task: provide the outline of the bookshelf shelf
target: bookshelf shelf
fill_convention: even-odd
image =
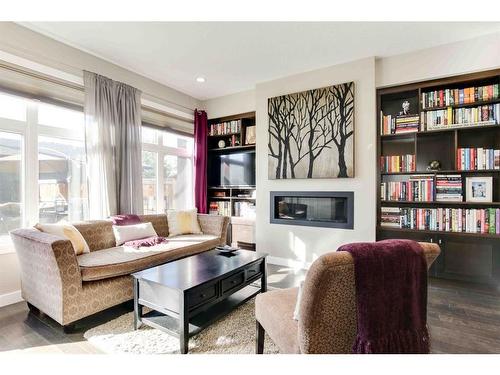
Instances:
[[[232,146],[230,146],[222,148],[216,148],[210,149],[207,151],[212,152],[228,151],[237,150],[244,150],[255,149],[255,144],[251,144],[253,145]]]
[[[376,229],[379,231],[384,231],[400,233],[424,234],[429,235],[442,235],[463,237],[472,238],[486,238],[491,239],[500,240],[500,235],[495,234],[481,233],[456,232],[442,231],[420,230],[409,229],[403,228],[394,228],[388,227],[380,226]],[[400,238],[402,236],[397,236]]]
[[[500,173],[500,169],[487,169],[485,170],[451,170],[429,171],[425,171],[403,172],[380,172],[381,175],[424,175],[429,174],[427,175],[450,174],[470,174],[493,173]]]
[[[384,140],[405,138],[409,138],[421,135],[430,134],[440,133],[445,132],[449,132],[465,130],[476,129],[482,130],[483,129],[496,129],[500,130],[500,124],[496,124],[494,125],[479,125],[463,126],[440,129],[421,131],[408,133],[390,134],[386,134],[379,136]]]
[[[500,85],[500,69],[379,89],[377,91],[377,175],[376,198],[377,240],[399,238],[438,243],[441,249],[441,254],[429,273],[435,277],[486,283],[500,287],[500,185],[500,169],[494,151],[479,153],[478,149],[488,150],[500,150],[500,95],[497,90]],[[478,233],[412,229],[382,225],[382,207],[384,211],[383,223],[392,223],[395,219],[405,223],[419,219],[428,228],[443,228],[444,220],[453,220],[453,228],[458,229],[457,223],[460,217],[461,227],[467,224],[468,231],[476,222],[484,228],[494,228],[496,233]],[[440,178],[440,193],[454,195],[461,185],[463,201],[409,201],[387,200],[387,197],[416,197],[423,192],[410,190],[417,186],[425,186],[424,192],[436,194],[438,175],[456,175],[462,178]],[[468,202],[466,179],[470,177],[492,177],[492,202]],[[435,94],[447,90],[463,90],[465,97],[469,91],[469,101],[475,94],[475,101],[445,106],[424,106],[423,99],[434,98],[436,104],[447,102]],[[381,157],[414,155],[411,166],[416,170],[386,172],[381,166]],[[420,120],[435,120],[440,113],[427,114],[432,111],[442,111],[449,122],[462,122],[464,118],[481,122],[438,129],[421,130]],[[486,160],[481,159],[484,166],[494,166],[498,169],[461,170],[460,163],[478,161],[475,155],[488,155]],[[429,185],[414,185],[419,179],[416,175],[434,176]],[[442,170],[430,171],[426,169],[432,161],[439,161]],[[417,130],[395,134],[381,134],[382,127],[388,132],[398,129]],[[487,88],[486,96],[475,93]],[[387,164],[391,169],[403,163]],[[433,209],[444,209],[444,218],[439,216],[442,212]],[[474,109],[484,106],[485,112]],[[446,187],[446,181],[452,184],[453,188]],[[418,114],[418,126],[414,119]],[[457,116],[469,116],[456,120]],[[411,115],[401,116],[403,112]],[[489,100],[477,100],[484,97]],[[403,102],[408,108],[403,108]]]
[[[385,206],[396,206],[400,205],[409,206],[425,206],[430,207],[434,206],[445,207],[458,207],[456,206],[465,207],[485,207],[500,208],[500,202],[458,202],[436,201],[425,201],[427,202],[419,201],[405,201],[385,200],[381,200],[381,204]]]
[[[220,134],[208,135],[209,138],[219,138],[228,137],[234,135],[238,135],[241,133],[239,132],[230,132],[232,133]]]
[[[463,108],[480,106],[500,103],[500,99],[493,99],[495,100],[481,101],[470,103],[455,104],[453,105],[436,107],[428,108],[422,108],[423,113],[424,112],[430,111],[441,110],[451,108]]]

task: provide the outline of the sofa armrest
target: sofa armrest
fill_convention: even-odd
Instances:
[[[18,229],[10,232],[20,264],[22,291],[23,298],[63,325],[64,305],[64,300],[77,293],[82,287],[81,274],[71,242],[63,237],[41,232],[34,229]]]
[[[204,234],[209,234],[217,236],[220,240],[220,244],[226,244],[228,226],[229,224],[229,217],[220,215],[198,214],[198,220],[200,224],[201,229]]]

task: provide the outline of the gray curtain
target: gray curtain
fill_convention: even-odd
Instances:
[[[85,115],[85,129],[89,193],[89,214],[91,219],[100,219],[117,214],[143,214],[142,191],[141,108],[140,100],[141,92],[135,88],[99,75],[95,73],[84,71],[85,99],[84,111]]]

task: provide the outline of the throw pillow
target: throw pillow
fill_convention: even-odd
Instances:
[[[110,218],[113,224],[114,225],[123,226],[137,224],[142,223],[142,221],[138,215],[132,214],[121,214],[123,215],[119,215],[111,216]]]
[[[84,238],[81,234],[73,225],[69,223],[64,221],[59,222],[54,224],[43,224],[39,223],[35,225],[35,228],[43,232],[52,234],[57,235],[63,237],[67,239],[71,242],[76,255],[80,255],[85,253],[89,253],[90,251],[89,247]]]
[[[167,217],[169,232],[169,237],[185,234],[202,234],[197,215],[197,208],[193,209],[180,211],[174,210],[167,210]]]
[[[296,304],[293,315],[293,319],[298,321],[300,318],[300,306],[301,302],[302,294],[303,289],[304,281],[300,281],[298,292]]]
[[[151,222],[147,222],[143,223],[131,225],[117,226],[119,225],[113,225],[113,231],[115,238],[117,247],[125,243],[125,242],[147,238],[147,237],[158,236]]]

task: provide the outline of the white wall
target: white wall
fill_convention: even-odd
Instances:
[[[237,114],[255,111],[255,89],[242,92],[207,100],[203,102],[203,107],[207,112],[208,118],[210,119]]]
[[[256,85],[257,161],[256,159],[257,201],[256,240],[259,250],[267,252],[272,257],[291,259],[308,264],[322,254],[335,250],[342,244],[357,241],[370,241],[375,239],[375,185],[376,181],[375,166],[376,143],[375,108],[375,58],[366,59],[300,74]],[[355,177],[348,179],[326,179],[268,180],[268,128],[267,99],[272,97],[341,83],[355,81]],[[349,230],[270,224],[269,212],[270,202],[270,191],[289,191],[354,191],[354,230]]]
[[[449,76],[491,69],[500,68],[500,32],[472,39],[395,56],[378,59],[376,63],[376,87],[382,87]]]

